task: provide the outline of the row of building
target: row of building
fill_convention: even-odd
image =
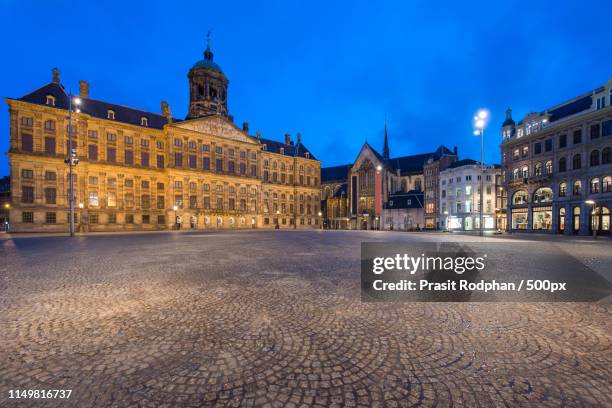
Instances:
[[[208,45],[202,58],[188,72],[190,97],[187,118],[176,119],[165,101],[157,114],[91,98],[87,81],[79,81],[79,95],[69,95],[60,81],[59,71],[54,68],[51,82],[19,98],[6,98],[10,115],[10,178],[2,180],[0,219],[10,222],[12,231],[65,231],[69,222],[69,185],[74,184],[75,222],[79,231],[191,228],[304,228],[414,230],[478,230],[482,221],[485,231],[539,231],[568,234],[609,233],[612,197],[612,80],[592,91],[541,112],[531,113],[516,124],[509,109],[501,130],[501,165],[485,165],[470,159],[460,159],[458,149],[441,146],[430,152],[392,158],[385,125],[382,154],[365,142],[355,160],[350,164],[323,168],[298,134],[294,141],[287,133],[282,141],[263,138],[259,132],[252,134],[247,123],[238,128],[227,108],[228,80]],[[71,156],[77,161],[71,180],[65,158]]]
[[[479,229],[481,218],[485,230],[515,232],[532,231],[571,235],[610,234],[610,209],[612,205],[612,78],[607,83],[591,91],[543,111],[529,114],[517,123],[512,118],[511,109],[507,110],[501,131],[501,165],[485,165],[470,159],[459,160],[457,146],[452,151],[443,145],[429,153],[391,158],[389,152],[388,136],[385,128],[382,155],[366,142],[353,164],[322,168],[322,206],[325,228],[405,230],[456,230],[467,231]]]

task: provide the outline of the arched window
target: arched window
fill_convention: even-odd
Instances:
[[[567,159],[564,157],[563,157],[559,159],[559,163],[558,170],[560,172],[565,172],[567,169]]]
[[[573,195],[580,195],[581,193],[581,182],[580,180],[576,180],[573,185]]]
[[[533,198],[533,202],[536,203],[545,203],[552,202],[553,197],[553,193],[551,188],[547,187],[542,187],[537,189],[534,193]]]
[[[541,176],[542,174],[542,165],[541,163],[537,163],[535,166],[535,176]]]
[[[579,154],[577,154],[573,156],[573,169],[580,169],[581,167],[581,155]]]
[[[46,98],[46,104],[51,106],[55,106],[55,104],[56,100],[54,96],[50,95],[47,95]]]
[[[565,197],[567,193],[567,183],[565,182],[561,182],[559,185],[559,191],[558,196],[561,197]]]
[[[545,174],[552,174],[553,171],[552,166],[552,161],[547,161],[545,164]]]
[[[590,166],[595,166],[599,165],[599,151],[597,150],[593,150],[590,155]]]
[[[610,147],[606,147],[602,150],[601,163],[602,164],[610,164],[612,161],[612,150]]]
[[[564,207],[560,207],[562,208],[559,208],[558,219],[558,229],[559,233],[563,233],[565,230],[565,218],[566,212]]]
[[[529,176],[529,168],[526,166],[525,165],[522,169],[522,177],[524,178],[528,178]]]
[[[579,231],[580,227],[580,207],[576,206],[573,210],[573,229],[574,233],[577,233]]]
[[[600,187],[599,178],[594,177],[596,178],[592,178],[590,182],[590,192],[593,193],[599,193],[599,185]]]
[[[528,202],[528,195],[527,191],[523,190],[519,190],[514,193],[512,197],[512,201],[513,205],[518,205],[527,204]]]
[[[112,110],[107,110],[107,119],[109,119],[114,120],[115,118],[115,112]]]
[[[520,178],[520,170],[517,168],[513,170],[513,180],[516,180]]]
[[[602,191],[603,193],[607,193],[612,192],[612,178],[611,176],[607,176],[603,178],[602,187]]]

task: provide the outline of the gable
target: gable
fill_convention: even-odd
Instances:
[[[362,148],[360,152],[353,165],[353,169],[359,169],[366,160],[372,162],[375,167],[379,165],[384,166],[383,162],[380,155],[375,151],[366,143]]]
[[[176,127],[202,133],[237,141],[255,144],[257,142],[251,137],[247,135],[241,130],[222,116],[214,115],[210,116],[186,121],[174,124]]]

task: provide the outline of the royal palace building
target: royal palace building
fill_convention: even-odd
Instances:
[[[507,229],[511,231],[534,231],[563,234],[610,234],[610,210],[612,206],[612,78],[605,85],[542,112],[531,113],[518,123],[514,122],[508,109],[502,128],[502,177],[508,200]]]
[[[302,142],[299,133],[294,141],[288,134],[281,142],[250,134],[246,123],[240,128],[235,125],[227,107],[228,80],[207,47],[202,60],[195,63],[188,73],[190,96],[188,114],[184,120],[173,118],[168,104],[162,101],[160,114],[148,112],[90,98],[88,82],[81,81],[79,96],[69,96],[60,80],[59,70],[55,69],[50,83],[18,99],[6,98],[10,114],[10,179],[11,199],[9,212],[12,231],[67,231],[69,220],[69,166],[65,163],[72,150],[78,162],[72,169],[76,212],[75,221],[77,231],[166,229],[265,228],[316,228],[320,226],[320,163]]]

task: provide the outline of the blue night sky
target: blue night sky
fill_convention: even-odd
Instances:
[[[207,30],[212,30],[215,58],[230,80],[229,108],[239,126],[247,120],[253,133],[260,128],[264,137],[282,140],[284,134],[301,132],[305,144],[327,166],[352,162],[366,139],[381,152],[385,114],[388,119],[391,155],[395,156],[432,151],[440,144],[458,145],[460,157],[479,159],[479,139],[472,135],[472,116],[479,107],[490,108],[492,115],[485,138],[487,162],[499,162],[500,127],[506,107],[512,106],[516,120],[532,110],[542,110],[603,84],[612,74],[612,55],[610,43],[612,4],[608,1],[571,2],[515,1],[494,2],[420,1],[377,2],[369,1],[334,2],[328,1],[228,2],[116,2],[0,1],[0,26],[4,62],[0,65],[1,96],[19,97],[51,81],[51,68],[59,66],[63,85],[77,93],[79,78],[90,81],[90,97],[159,113],[161,100],[168,100],[175,117],[185,117],[188,105],[187,72],[193,63],[202,58]],[[0,150],[7,152],[9,144],[8,109],[0,110]],[[8,157],[0,158],[0,175],[8,173]]]

